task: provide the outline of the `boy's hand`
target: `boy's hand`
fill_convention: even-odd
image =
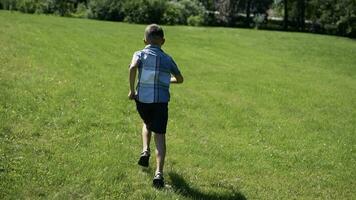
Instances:
[[[135,92],[130,91],[128,95],[129,100],[133,100],[136,99],[137,93]]]
[[[179,84],[183,83],[184,79],[182,75],[180,74],[176,74],[178,75],[172,75],[171,78],[170,82],[172,83],[176,83]]]

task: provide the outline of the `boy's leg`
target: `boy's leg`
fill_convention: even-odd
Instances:
[[[147,127],[145,123],[144,124],[143,122],[142,133],[143,148],[142,152],[147,151],[149,152],[150,150],[150,144],[152,132],[151,131],[147,129]]]
[[[151,131],[147,129],[147,127],[145,123],[143,123],[142,132],[143,149],[141,155],[139,159],[138,164],[144,167],[148,167],[149,166],[150,148],[150,142],[152,133]]]
[[[165,157],[166,151],[166,143],[165,134],[159,134],[155,133],[154,136],[156,147],[156,174],[159,173],[163,174],[163,170]]]

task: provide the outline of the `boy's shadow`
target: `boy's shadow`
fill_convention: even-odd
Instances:
[[[204,193],[195,188],[191,188],[188,184],[181,176],[174,172],[170,172],[169,175],[171,179],[172,183],[172,187],[174,191],[185,197],[189,198],[193,200],[246,200],[246,198],[244,195],[237,191],[233,190],[226,194],[222,194],[212,193],[213,194]]]

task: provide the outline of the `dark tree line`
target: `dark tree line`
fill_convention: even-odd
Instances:
[[[353,37],[356,37],[356,0],[284,0],[279,2],[280,6],[283,7],[283,13],[284,17],[283,22],[283,28],[286,30],[293,29],[291,30],[308,31],[320,33],[334,34]]]
[[[180,24],[214,26],[249,27],[254,27],[272,29],[279,29],[334,34],[345,36],[356,37],[356,0],[0,0],[0,9],[15,10],[27,13],[54,14],[62,16],[81,17],[103,20],[120,21],[125,21],[135,23],[143,23]],[[271,9],[274,14],[277,14],[277,19],[270,17]]]

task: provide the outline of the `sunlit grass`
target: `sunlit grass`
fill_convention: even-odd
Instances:
[[[221,28],[197,28],[181,26],[164,26],[167,41],[163,49],[175,58],[185,78],[185,84],[171,87],[172,97],[168,130],[168,151],[165,176],[169,187],[161,192],[150,187],[154,169],[143,170],[136,165],[141,146],[140,132],[141,124],[133,103],[127,100],[128,86],[128,65],[133,52],[143,47],[142,41],[144,25],[139,25],[13,13],[0,11],[0,198],[59,199],[97,198],[124,199],[344,199],[355,199],[356,175],[355,133],[356,121],[356,42],[349,39],[318,35]]]

